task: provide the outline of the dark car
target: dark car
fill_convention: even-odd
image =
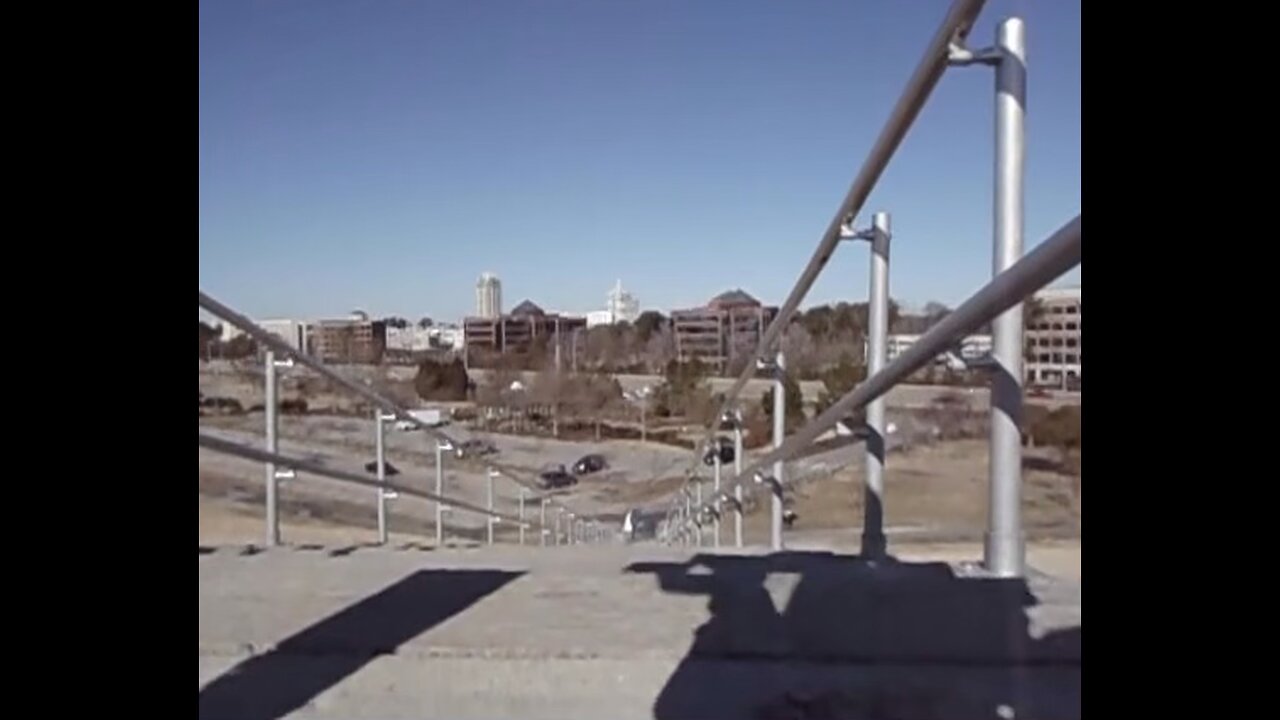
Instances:
[[[573,470],[574,474],[581,475],[593,473],[607,468],[608,466],[604,456],[597,454],[590,454],[583,457],[573,465]]]
[[[478,457],[496,453],[497,449],[492,443],[478,439],[471,439],[462,442],[457,445],[455,449],[455,453],[458,458],[471,457]]]
[[[543,471],[539,476],[543,489],[553,489],[567,487],[574,485],[578,482],[576,477],[569,473],[562,464],[553,468]]]
[[[400,474],[397,468],[388,462],[384,462],[384,477],[391,477]],[[376,475],[377,471],[377,461],[372,461],[365,464],[364,468],[368,472]]]
[[[718,454],[722,465],[728,464],[734,462],[735,456],[735,450],[733,441],[723,437],[717,439],[717,448],[708,448],[703,457],[704,464],[709,466],[714,465],[716,455]]]

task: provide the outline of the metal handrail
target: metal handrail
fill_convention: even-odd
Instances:
[[[199,433],[199,447],[249,460],[275,464],[284,467],[340,481],[444,503],[450,507],[465,510],[489,517],[514,523],[518,526],[522,524],[527,528],[532,525],[513,516],[482,508],[464,501],[458,501],[427,491],[387,481],[381,483],[354,472],[327,467],[319,463],[258,448]]]
[[[731,480],[722,491],[722,497],[738,486],[748,487],[743,479],[752,478],[752,485],[769,479],[760,471],[774,462],[787,460],[841,420],[884,394],[911,374],[926,366],[957,339],[978,329],[1080,263],[1082,242],[1081,216],[1077,215],[1015,264],[998,275],[927,332],[880,371],[857,386],[777,447],[760,457]],[[713,507],[718,497],[697,507],[699,511]]]
[[[930,40],[919,62],[821,239],[813,255],[784,303],[761,337],[754,358],[764,358],[787,326],[841,240],[841,229],[852,221],[857,215],[943,75],[948,63],[949,47],[966,39],[986,0],[954,0],[937,30]],[[694,471],[703,447],[714,440],[721,417],[735,406],[738,396],[756,371],[754,363],[749,362],[729,390],[708,427],[703,442],[695,446]]]
[[[457,441],[447,434],[415,417],[395,401],[343,375],[312,356],[295,348],[278,336],[264,329],[245,316],[200,290],[199,295],[200,307],[236,327],[264,347],[289,358],[353,393],[366,399],[398,420],[405,421],[425,431],[438,442],[445,442],[456,445]],[[493,470],[527,488],[532,484],[522,479],[508,467],[495,468],[491,465],[485,465],[485,472]],[[543,496],[549,504],[581,517],[588,518],[557,500]],[[460,503],[444,498],[442,502],[461,507]],[[463,461],[470,460],[464,456]]]

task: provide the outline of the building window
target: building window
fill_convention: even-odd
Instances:
[[[1066,308],[1066,314],[1078,314],[1078,308],[1075,306],[1070,306]]]
[[[1066,354],[1066,364],[1078,364],[1078,356],[1074,354]]]
[[[1064,329],[1062,323],[1053,323],[1052,326],[1052,330],[1060,331]]]
[[[1049,339],[1043,337],[1038,339],[1038,343],[1040,347],[1049,347]]]
[[[1052,338],[1052,347],[1062,347],[1064,343],[1063,338]]]
[[[1041,353],[1038,357],[1040,363],[1048,363],[1050,360],[1050,356],[1046,353]]]
[[[1074,322],[1068,322],[1065,329],[1073,331],[1078,329],[1078,324]]]
[[[1052,362],[1055,364],[1062,364],[1062,353],[1052,353]]]
[[[1075,338],[1066,338],[1066,346],[1070,348],[1074,348],[1078,346],[1078,340]]]

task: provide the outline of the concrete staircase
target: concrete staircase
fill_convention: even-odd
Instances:
[[[822,552],[701,554],[654,546],[576,546],[548,549],[496,546],[469,550],[431,550],[363,547],[245,551],[239,548],[200,548],[200,717],[209,718],[341,717],[346,718],[966,718],[973,717],[1074,718],[1080,715],[1080,584],[1036,575],[1025,581],[992,580],[944,563],[870,563]]]

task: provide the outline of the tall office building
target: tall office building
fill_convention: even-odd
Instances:
[[[607,309],[610,323],[627,322],[633,322],[639,317],[639,302],[632,294],[623,290],[620,278],[614,288],[607,294]]]
[[[497,276],[489,272],[485,272],[480,277],[476,286],[476,317],[491,319],[495,319],[502,315],[501,282]]]
[[[1030,312],[1024,315],[1027,326],[1025,336],[1027,350],[1025,368],[1027,382],[1068,388],[1078,387],[1082,376],[1081,301],[1081,288],[1077,286],[1065,288],[1046,288],[1034,294],[1035,302]]]

